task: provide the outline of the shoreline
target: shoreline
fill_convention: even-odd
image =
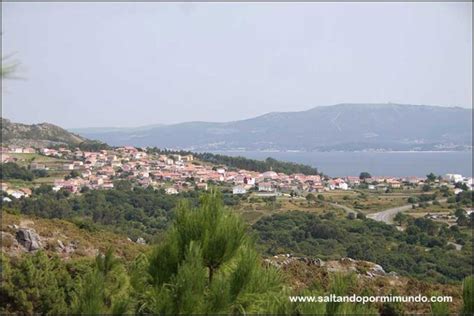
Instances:
[[[234,150],[230,149],[228,150],[222,150],[194,151],[197,152],[226,153],[232,152],[237,153],[241,152],[244,153],[248,152],[271,153],[395,153],[393,154],[400,153],[457,153],[457,152],[461,153],[472,152],[472,150],[441,150],[419,151],[412,150],[400,151],[379,151],[375,150],[371,151],[372,150],[348,151],[314,151],[292,150]]]

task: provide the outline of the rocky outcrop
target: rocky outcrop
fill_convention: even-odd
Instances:
[[[145,245],[146,243],[145,239],[141,237],[140,237],[138,238],[137,238],[136,242],[137,244],[141,244]]]
[[[371,278],[379,276],[398,276],[395,272],[386,273],[382,266],[372,262],[360,260],[356,260],[346,257],[335,260],[324,261],[318,258],[300,257],[294,256],[290,254],[277,255],[263,260],[268,265],[283,269],[291,268],[292,267],[303,264],[308,267],[321,268],[328,272],[343,273],[349,273],[351,272]]]
[[[42,248],[41,238],[40,237],[36,232],[34,229],[28,228],[19,228],[17,232],[16,233],[16,240],[28,251],[34,251]]]
[[[65,245],[64,244],[61,240],[57,240],[57,246],[56,248],[58,252],[63,253],[68,255],[74,253],[77,249],[77,244],[75,241],[71,241],[69,244]]]

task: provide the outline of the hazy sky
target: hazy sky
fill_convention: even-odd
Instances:
[[[273,111],[298,111],[321,105],[341,103],[389,102],[472,107],[472,3],[258,3],[2,3],[2,52],[4,56],[12,53],[21,64],[18,75],[24,79],[2,82],[3,116],[24,123],[50,122],[66,127],[129,126],[197,120],[224,121],[247,118]]]

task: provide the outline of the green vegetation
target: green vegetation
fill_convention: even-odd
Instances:
[[[12,76],[16,71],[18,67],[19,63],[10,59],[11,56],[2,57],[1,75],[1,79],[8,79],[12,78]]]
[[[112,249],[110,249],[103,255],[98,255],[92,269],[86,273],[80,281],[78,287],[77,299],[72,303],[72,309],[74,314],[85,314],[89,315],[108,314],[120,315],[129,312],[129,302],[130,282],[129,277],[124,265],[113,254]]]
[[[154,298],[144,297],[141,303],[142,312],[155,314],[208,313],[236,313],[265,311],[262,307],[282,290],[282,279],[275,269],[263,267],[251,241],[246,232],[246,227],[241,219],[224,208],[219,196],[216,192],[202,196],[199,208],[193,209],[188,203],[180,204],[174,225],[169,229],[164,241],[155,250],[148,263],[147,268],[150,278],[142,283],[144,288],[139,292],[152,294]]]
[[[15,163],[10,162],[8,163],[2,163],[0,166],[0,178],[3,180],[18,179],[20,180],[31,181],[37,177],[44,177],[48,175],[46,170],[34,170],[32,171],[20,166]]]
[[[162,190],[144,189],[140,188],[117,190],[89,190],[80,195],[72,195],[64,189],[54,193],[49,186],[43,185],[34,191],[32,196],[27,199],[15,200],[9,204],[10,208],[19,210],[22,214],[39,216],[45,218],[53,218],[70,220],[78,225],[86,225],[97,229],[101,226],[125,234],[134,239],[142,237],[150,241],[153,236],[167,228],[173,216],[173,210],[180,199],[185,198],[189,199],[190,203],[197,204],[199,192],[195,191],[186,192],[175,195],[168,195]]]
[[[463,309],[461,314],[464,315],[473,315],[474,313],[474,276],[470,276],[464,279],[463,284],[463,294],[462,292],[463,300]]]
[[[75,150],[78,148],[82,151],[97,152],[101,150],[109,150],[113,148],[107,144],[100,141],[88,139],[78,143],[72,143],[56,145],[50,145],[49,148],[52,148],[57,149],[66,147],[70,150]],[[75,135],[73,134],[71,133],[71,135]]]
[[[257,232],[263,251],[270,255],[281,253],[292,253],[300,255],[318,257],[324,259],[335,259],[348,256],[355,259],[371,261],[380,264],[388,271],[393,271],[404,275],[437,282],[452,282],[459,281],[472,273],[471,250],[472,236],[455,229],[451,229],[446,225],[422,218],[412,219],[407,219],[407,227],[405,231],[399,231],[393,226],[367,219],[361,220],[353,220],[337,218],[326,213],[319,215],[295,211],[284,214],[279,214],[263,218],[253,225],[253,229]],[[450,240],[462,240],[465,244],[462,251],[453,250],[446,242]]]
[[[151,187],[146,189],[138,187],[132,188],[128,181],[118,180],[116,184],[116,189],[108,190],[82,190],[81,195],[72,195],[66,190],[61,190],[53,193],[51,185],[42,185],[33,190],[33,195],[27,199],[14,200],[9,204],[9,208],[17,210],[22,214],[39,216],[43,218],[68,220],[81,227],[88,227],[92,229],[102,228],[125,234],[134,240],[139,237],[143,237],[148,241],[152,240],[154,236],[164,231],[169,225],[174,216],[174,210],[181,199],[187,199],[193,206],[198,204],[199,191],[193,191],[183,192],[176,195],[167,195],[164,190],[155,190]],[[234,205],[239,203],[240,197],[225,193],[223,199],[225,205]]]
[[[2,268],[0,294],[0,311],[2,314],[8,312],[14,312],[24,314],[42,313],[57,314],[66,314],[74,296],[74,292],[75,284],[68,269],[68,265],[63,262],[57,257],[48,258],[44,252],[39,252],[31,256],[25,256],[19,261],[12,261],[2,254],[0,258]]]

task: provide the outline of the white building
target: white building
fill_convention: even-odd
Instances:
[[[251,177],[245,177],[244,179],[244,183],[248,185],[255,185],[255,178]]]
[[[339,182],[337,188],[341,190],[348,190],[348,184],[344,182],[340,182],[340,184]]]
[[[178,190],[177,189],[173,187],[170,187],[165,189],[166,194],[178,194]]]
[[[446,174],[444,178],[448,181],[456,183],[458,182],[462,182],[463,180],[463,176],[460,174]]]
[[[261,191],[266,192],[270,192],[274,191],[271,183],[267,182],[262,182],[258,184],[258,190]]]
[[[247,191],[244,187],[240,186],[234,186],[233,188],[233,192],[234,196],[236,194],[245,194]]]
[[[63,170],[74,170],[74,164],[70,163],[66,164],[63,165]]]

